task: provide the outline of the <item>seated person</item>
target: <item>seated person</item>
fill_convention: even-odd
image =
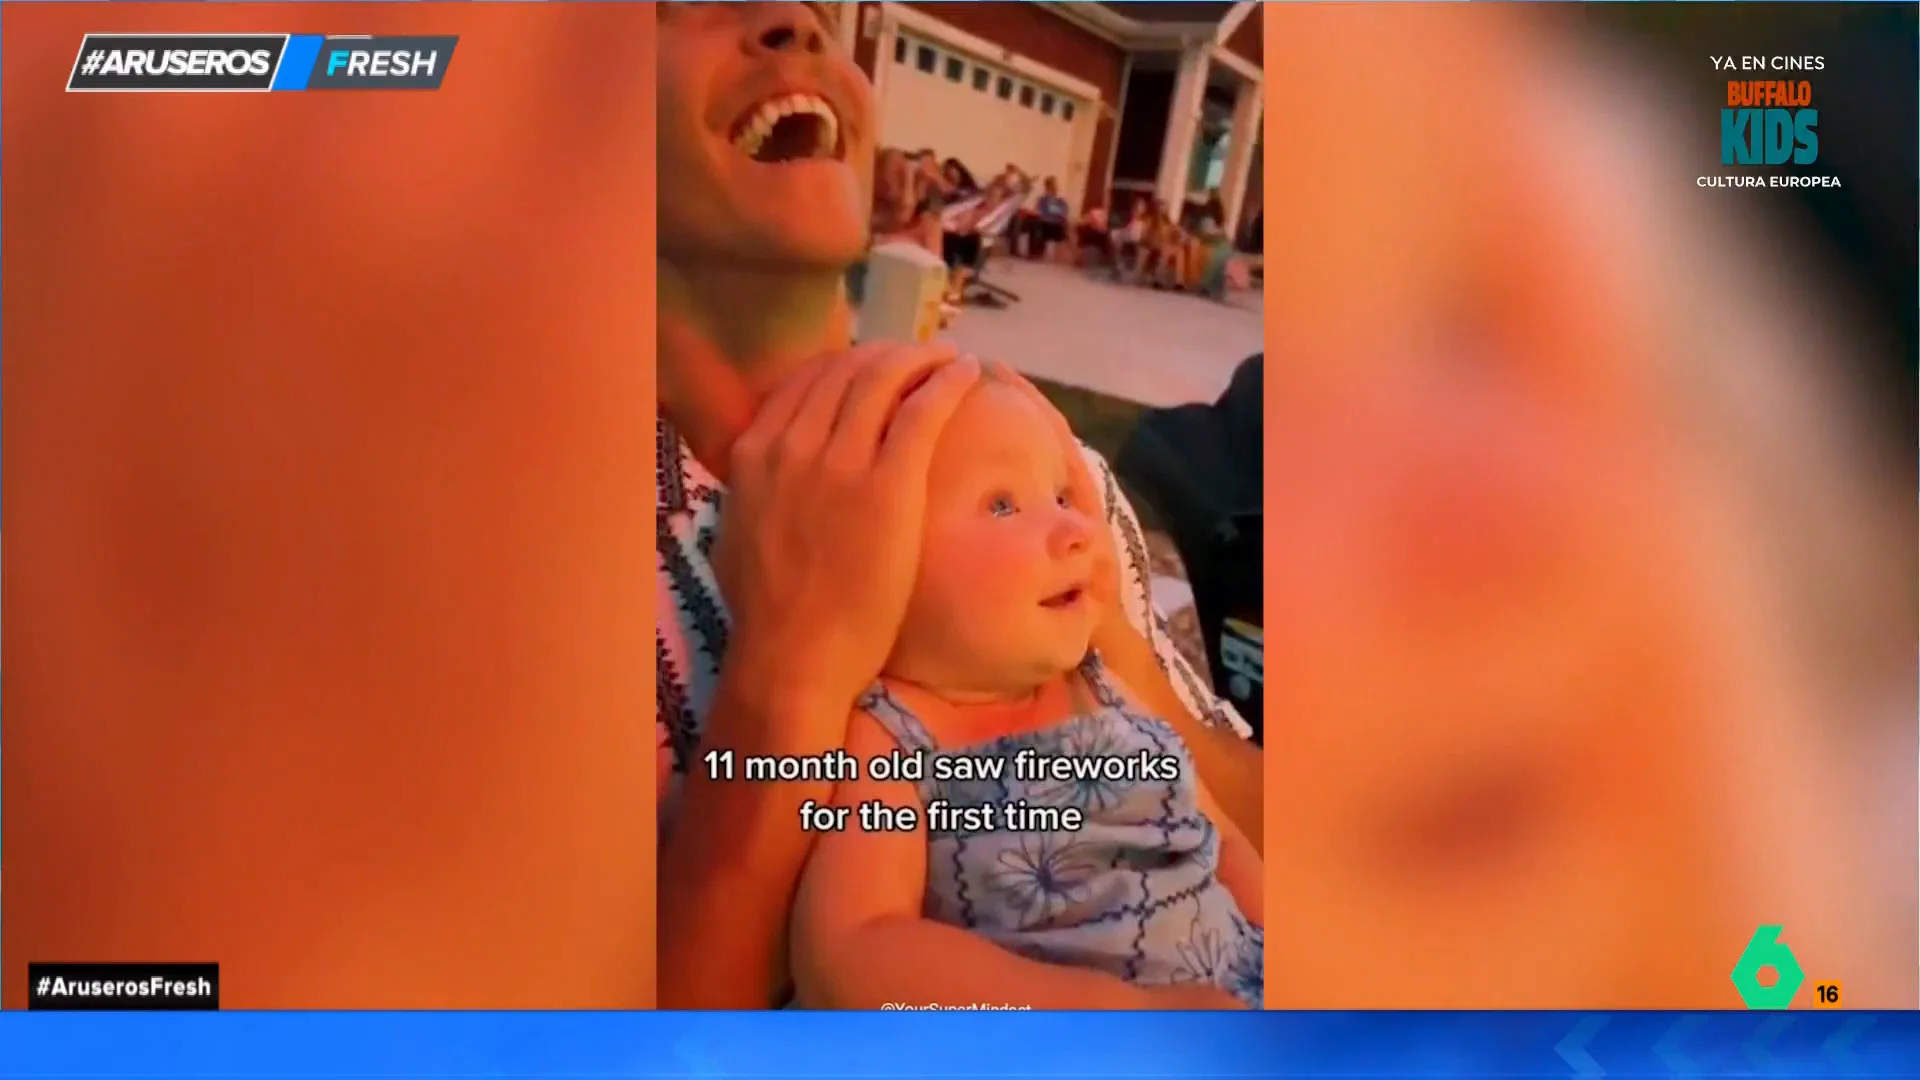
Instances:
[[[977,383],[940,437],[931,468],[921,569],[892,659],[851,716],[846,748],[863,763],[892,754],[923,755],[928,780],[853,779],[837,786],[835,805],[855,810],[868,802],[915,811],[915,828],[864,832],[857,821],[819,838],[802,876],[792,920],[792,966],[801,1006],[872,1009],[899,1002],[957,1005],[985,1002],[1062,1009],[1263,1007],[1262,859],[1201,783],[1180,737],[1108,669],[1090,647],[1101,604],[1115,602],[1116,590],[1100,583],[1118,568],[1096,543],[1094,483],[1052,406],[1023,380],[1003,372]],[[934,759],[967,758],[997,762],[1003,781],[934,780]],[[1094,780],[1062,767],[1105,766]]]
[[[1148,219],[1142,245],[1146,252],[1145,260],[1141,268],[1147,281],[1156,289],[1180,289],[1184,286],[1188,257],[1187,238],[1162,201],[1155,200]]]
[[[1226,214],[1218,189],[1213,189],[1195,216],[1186,249],[1186,287],[1214,299],[1224,299],[1233,250],[1224,225]]]
[[[1147,234],[1149,211],[1136,206],[1116,214],[1118,221],[1109,232],[1108,252],[1115,279],[1131,283],[1137,281],[1143,271],[1147,253],[1143,243]]]
[[[957,302],[964,287],[966,277],[980,262],[984,253],[984,242],[979,232],[979,224],[987,209],[988,201],[994,193],[974,196],[970,205],[951,207],[942,217],[943,225],[941,252],[949,270],[949,302]]]
[[[1010,163],[1001,173],[990,180],[989,186],[1005,191],[1019,193],[1023,204],[1014,209],[1007,233],[1011,245],[1016,252],[1023,251],[1031,223],[1038,214],[1033,207],[1024,205],[1026,197],[1033,189],[1033,185],[1025,174]]]
[[[940,164],[939,173],[944,183],[946,192],[949,198],[955,201],[972,197],[980,193],[981,187],[967,168],[956,158],[950,157]],[[928,163],[933,160],[931,151],[925,151]]]
[[[1056,178],[1048,177],[1043,180],[1042,192],[1031,213],[1024,222],[1027,258],[1043,259],[1054,245],[1066,245],[1069,241],[1068,227],[1072,214],[1067,201],[1059,194]]]
[[[1264,229],[1263,214],[1261,210],[1256,209],[1243,229],[1240,247],[1245,252],[1258,255],[1264,253]]]
[[[1109,249],[1110,233],[1117,223],[1114,215],[1096,202],[1089,207],[1075,226],[1073,237],[1073,248],[1080,261],[1084,262],[1090,258],[1106,258],[1110,253]]]
[[[936,252],[940,250],[939,192],[932,187],[914,159],[898,149],[882,149],[877,157],[874,183],[872,233],[875,244],[904,239]]]
[[[1006,211],[1008,201],[1020,199],[1024,193],[1008,187],[1002,178],[995,178],[973,206],[949,218],[944,225],[941,253],[949,268],[948,304],[959,304],[964,297],[966,285],[977,272],[984,258],[988,237],[981,232],[984,225],[997,221],[996,215]]]
[[[902,167],[889,161],[894,153],[903,162],[908,184],[913,189],[912,217],[919,219],[930,218],[937,222],[941,210],[950,203],[968,196],[968,192],[957,189],[931,150],[908,152],[883,150],[877,152],[875,181],[877,188],[890,165],[896,170]]]
[[[920,158],[892,148],[883,148],[876,155],[873,203],[874,207],[870,225],[872,245],[906,241],[934,253],[944,255],[944,240],[940,209],[944,197],[937,183],[937,174],[929,175]],[[857,307],[864,299],[867,264],[864,260],[849,269],[846,281],[848,297]],[[942,304],[941,326],[949,325],[956,313],[953,304]]]
[[[1154,198],[1118,233],[1114,244],[1116,277],[1132,284],[1148,283],[1157,288],[1167,287],[1170,277],[1177,288],[1177,272],[1183,265],[1179,244],[1179,231],[1170,219],[1164,203]]]

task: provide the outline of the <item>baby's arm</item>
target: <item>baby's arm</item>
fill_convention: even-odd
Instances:
[[[1214,823],[1219,839],[1219,866],[1217,872],[1222,884],[1234,898],[1244,918],[1256,926],[1264,926],[1264,867],[1261,855],[1233,821],[1223,811],[1199,777],[1195,775],[1194,780],[1199,808]]]
[[[870,801],[921,809],[912,783],[875,781],[865,777],[838,786],[836,804],[854,808],[847,832],[827,834],[817,842],[802,877],[792,920],[792,965],[802,1006],[814,1008],[876,1009],[891,1005],[1022,1005],[1040,1009],[1161,1009],[1226,1007],[1224,1003],[1193,994],[1189,1000],[1172,991],[1141,989],[1104,973],[1045,964],[1020,957],[979,936],[922,917],[926,872],[925,826],[910,832],[858,832],[858,805]],[[848,750],[863,763],[892,746],[873,719],[858,713],[850,721]]]

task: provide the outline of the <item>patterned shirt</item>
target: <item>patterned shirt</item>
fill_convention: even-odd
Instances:
[[[693,455],[669,423],[658,421],[657,524],[656,719],[662,825],[670,822],[682,776],[698,757],[697,750],[730,631],[730,618],[717,588],[710,560],[725,488]],[[1206,725],[1227,727],[1246,739],[1251,733],[1243,718],[1213,692],[1180,655],[1152,601],[1149,556],[1143,533],[1105,458],[1082,447],[1095,481],[1104,493],[1105,515],[1120,557],[1123,596],[1129,621],[1148,638],[1184,705]]]
[[[1112,685],[1096,653],[1090,652],[1080,669],[1091,707],[1063,721],[970,744],[942,745],[908,706],[878,684],[858,704],[906,753],[994,762],[1001,767],[997,776],[921,780],[914,785],[928,813],[924,913],[930,919],[983,936],[1014,953],[1054,965],[1099,971],[1136,985],[1210,984],[1229,992],[1255,1011],[1264,1007],[1263,930],[1248,920],[1220,876],[1221,840],[1215,823],[1200,809],[1197,783],[1187,749],[1166,721],[1137,711]],[[1175,760],[1180,766],[1174,775],[1023,777],[1017,761],[1030,752],[1043,758]],[[1015,806],[1079,813],[1081,822],[1071,829],[1032,821],[1019,831],[984,826],[960,816],[932,814],[941,803],[950,811]]]

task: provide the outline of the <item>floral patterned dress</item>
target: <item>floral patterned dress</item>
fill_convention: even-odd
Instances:
[[[919,719],[879,686],[866,693],[860,704],[905,751],[926,753],[928,779],[917,785],[923,804],[970,808],[1018,804],[1078,809],[1085,817],[1081,829],[1049,832],[928,828],[928,876],[924,915],[985,936],[1007,949],[1040,961],[1103,971],[1136,984],[1208,983],[1222,988],[1256,1009],[1263,1007],[1263,931],[1248,921],[1218,877],[1219,833],[1198,807],[1191,760],[1182,740],[1164,721],[1130,710],[1106,680],[1098,656],[1090,655],[1080,668],[1099,708],[1040,730],[1005,736],[974,747],[938,748]],[[1023,749],[1041,757],[1124,758],[1172,756],[1179,762],[1178,779],[1021,779],[1014,762]],[[1000,760],[999,779],[933,780],[936,757]]]

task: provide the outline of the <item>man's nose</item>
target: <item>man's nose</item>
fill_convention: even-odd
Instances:
[[[791,53],[821,54],[825,52],[827,41],[824,29],[810,5],[802,3],[766,3],[758,5],[754,18],[749,19],[743,47],[751,55]]]
[[[1067,557],[1085,554],[1091,547],[1091,524],[1085,515],[1071,508],[1064,508],[1059,511],[1050,533],[1048,546],[1055,557]]]

